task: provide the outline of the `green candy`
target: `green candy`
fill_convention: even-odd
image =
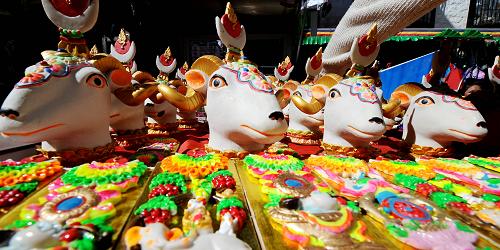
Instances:
[[[151,199],[150,199],[145,203],[141,205],[138,209],[136,209],[134,213],[137,215],[141,214],[144,210],[150,211],[154,209],[160,209],[172,211],[173,210],[177,211],[177,206],[173,200],[169,197],[165,196],[157,196]]]
[[[236,207],[243,208],[243,203],[237,198],[233,196],[234,197],[225,198],[220,201],[217,205],[217,214],[219,214],[221,210],[226,209],[224,208]]]
[[[446,204],[450,202],[459,202],[466,203],[466,201],[462,198],[448,193],[440,192],[435,192],[430,195],[431,200],[437,204],[440,208],[446,208]]]
[[[214,178],[220,175],[225,176],[233,176],[233,175],[230,171],[226,170],[219,170],[219,171],[209,174],[205,179],[209,180],[207,181],[212,181],[213,179]]]

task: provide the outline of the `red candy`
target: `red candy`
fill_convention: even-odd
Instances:
[[[417,184],[417,187],[416,192],[426,197],[429,197],[432,193],[437,192],[442,190],[434,185],[427,183],[420,183],[422,184]]]
[[[150,211],[144,210],[141,214],[144,219],[145,224],[158,223],[168,224],[171,218],[171,216],[170,211],[158,208]]]
[[[467,204],[459,202],[451,202],[447,203],[447,206],[455,208],[467,214],[471,215],[473,211],[472,210]]]
[[[221,217],[225,215],[223,214],[230,213],[233,218],[234,219],[238,219],[238,227],[237,229],[238,231],[242,229],[244,224],[247,217],[246,212],[241,208],[233,206],[233,207],[221,209],[220,215]]]
[[[1,191],[0,192],[0,207],[4,207],[13,205],[19,202],[25,197],[23,193],[18,190],[3,190]]]
[[[179,194],[179,189],[177,186],[170,184],[167,184],[163,185],[159,185],[152,189],[148,196],[149,200],[150,199],[154,197],[162,195],[169,196],[174,196]]]
[[[212,179],[212,183],[214,187],[217,191],[221,192],[227,189],[230,189],[235,190],[236,184],[235,179],[231,176],[227,176],[219,175]]]
[[[72,228],[65,231],[65,232],[60,235],[59,239],[60,241],[69,242],[73,241],[79,238],[80,238],[80,233],[77,228]]]

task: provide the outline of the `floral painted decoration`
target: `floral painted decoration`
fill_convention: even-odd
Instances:
[[[208,175],[216,171],[221,170],[227,169],[228,165],[229,159],[221,154],[212,153],[202,154],[204,155],[191,156],[184,154],[177,154],[166,158],[162,160],[161,167],[165,172],[174,173],[179,173],[184,176],[192,178],[203,178]]]
[[[259,71],[257,67],[251,64],[240,62],[231,62],[222,66],[220,66],[226,69],[235,74],[237,78],[239,83],[247,84],[254,90],[261,92],[269,93],[273,93],[273,88],[271,84],[267,82],[266,77]]]
[[[350,91],[351,95],[356,96],[357,96],[360,101],[365,102],[371,103],[375,103],[378,101],[378,97],[375,92],[375,87],[371,79],[355,78],[346,78],[338,84],[342,84],[350,87]]]

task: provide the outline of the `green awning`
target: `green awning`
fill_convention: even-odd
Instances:
[[[392,36],[385,41],[391,41],[402,42],[411,41],[432,40],[436,38],[443,39],[491,39],[499,43],[500,41],[500,37],[496,33],[500,32],[492,32],[496,35],[494,37],[490,34],[486,34],[474,29],[467,29],[462,32],[461,33],[455,30],[451,29],[446,29],[438,33],[436,32],[412,32],[410,31],[397,33],[401,35]],[[306,35],[302,41],[302,45],[320,45],[327,44],[329,41],[333,32],[321,32],[322,34],[318,36],[314,36]],[[431,35],[421,34],[423,33],[434,33]]]

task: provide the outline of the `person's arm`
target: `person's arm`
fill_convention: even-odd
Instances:
[[[324,52],[323,57],[323,69],[324,73],[334,73],[342,75],[351,65],[349,54],[350,49],[354,39],[364,34],[369,30],[373,23],[377,23],[378,27],[377,40],[381,43],[391,36],[394,35],[445,1],[446,0],[355,0],[342,18]]]

